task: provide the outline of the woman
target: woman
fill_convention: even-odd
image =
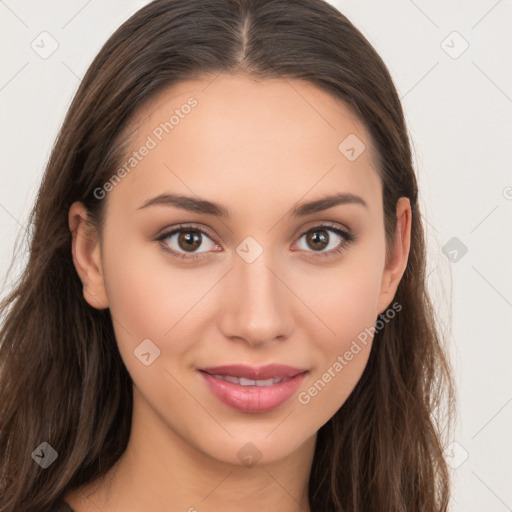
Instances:
[[[6,316],[0,339],[0,386],[1,512],[43,510],[90,511],[187,510],[372,511],[447,511],[450,491],[449,475],[442,453],[442,425],[453,411],[453,386],[426,287],[424,237],[408,137],[400,102],[386,66],[360,32],[338,11],[321,0],[156,0],[138,11],[111,36],[90,67],[72,103],[51,156],[31,219],[33,226],[29,263],[18,285],[2,304]],[[450,407],[435,418],[444,399]]]

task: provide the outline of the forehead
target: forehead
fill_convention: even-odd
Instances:
[[[123,196],[123,202],[135,209],[148,197],[165,192],[179,192],[212,199],[228,205],[238,198],[244,198],[243,204],[266,204],[266,200],[278,198],[291,205],[303,198],[312,198],[333,191],[348,192],[364,195],[370,201],[380,194],[380,180],[376,167],[372,142],[363,124],[344,102],[305,81],[281,79],[256,79],[243,75],[218,74],[198,80],[180,82],[159,93],[141,108],[128,128],[133,131],[129,153],[123,164],[127,164],[134,151],[137,155],[126,168],[130,170],[112,195]]]

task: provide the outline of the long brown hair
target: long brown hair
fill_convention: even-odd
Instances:
[[[134,115],[146,101],[175,83],[218,73],[245,73],[258,78],[303,79],[347,103],[368,128],[377,153],[383,192],[386,238],[389,249],[395,233],[397,199],[408,197],[412,208],[411,248],[406,269],[394,299],[403,309],[376,334],[367,365],[353,392],[333,417],[319,431],[309,486],[311,511],[360,512],[446,512],[450,495],[449,473],[443,455],[442,434],[450,427],[454,409],[454,388],[449,364],[438,332],[437,319],[426,288],[425,240],[410,147],[401,104],[387,68],[371,45],[343,14],[322,0],[156,0],[143,7],[114,32],[91,64],[73,100],[52,151],[29,222],[29,259],[23,274],[2,303],[3,324],[0,333],[0,512],[43,510],[69,491],[105,474],[125,450],[130,434],[132,407],[132,382],[118,351],[109,310],[92,309],[83,298],[82,284],[72,263],[68,210],[73,201],[83,201],[93,225],[101,234],[106,204],[93,193],[113,175],[127,148],[126,131]],[[58,462],[42,470],[31,455],[45,441],[58,453]]]

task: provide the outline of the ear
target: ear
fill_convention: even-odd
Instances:
[[[378,309],[378,314],[383,313],[389,306],[395,294],[401,279],[406,269],[410,247],[410,243],[412,219],[412,215],[409,198],[402,197],[398,200],[396,209],[397,223],[394,242],[387,259],[382,278]]]
[[[87,210],[82,202],[76,202],[71,205],[68,216],[68,224],[72,234],[72,256],[74,265],[81,280],[84,286],[84,298],[91,306],[97,309],[104,309],[108,308],[108,300],[105,287],[101,259],[101,248],[98,233],[87,222],[88,217]]]

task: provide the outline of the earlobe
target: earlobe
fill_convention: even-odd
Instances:
[[[71,205],[68,216],[68,224],[72,234],[72,259],[77,272],[83,284],[83,289],[84,299],[93,307],[97,309],[104,309],[108,308],[108,299],[106,293],[101,258],[101,250],[99,238],[96,231],[87,223],[88,214],[84,205],[80,202],[76,202]]]
[[[379,301],[378,313],[381,314],[388,308],[395,294],[401,279],[405,271],[407,264],[410,248],[410,244],[412,220],[412,213],[409,198],[402,197],[398,200],[396,209],[397,221],[396,231],[394,243],[384,270],[381,286],[381,291]]]

